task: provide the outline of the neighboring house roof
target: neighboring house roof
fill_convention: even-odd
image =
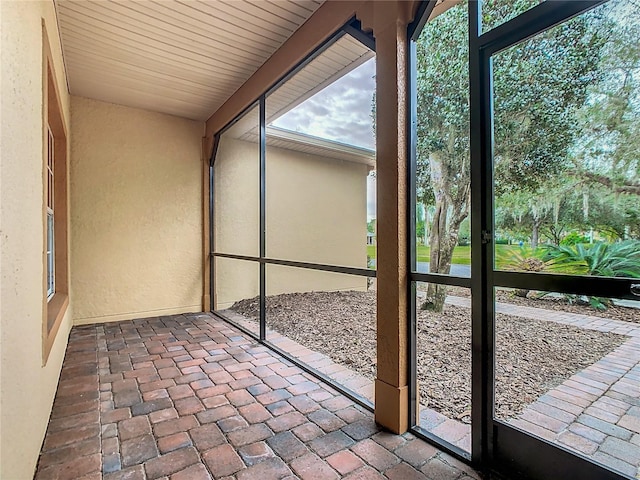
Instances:
[[[365,164],[372,168],[375,167],[376,155],[375,150],[355,146],[314,136],[275,127],[272,126],[267,128],[267,145],[330,158]]]

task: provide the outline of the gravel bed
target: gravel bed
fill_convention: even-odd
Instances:
[[[582,329],[575,327],[499,314],[496,323],[496,416],[505,419],[515,416],[541,395],[575,373],[592,364],[627,340],[625,336]],[[376,369],[376,292],[341,291],[285,294],[267,297],[266,308],[267,327],[276,331],[311,349],[326,354],[334,360],[374,380]],[[469,309],[446,304],[443,314],[418,310],[417,326],[418,381],[420,388],[421,404],[466,423],[470,422],[471,386],[471,318]],[[237,302],[231,308],[235,312],[255,321],[259,311],[258,297]]]

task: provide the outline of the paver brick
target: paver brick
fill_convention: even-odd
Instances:
[[[637,467],[640,466],[640,447],[628,442],[623,441],[618,438],[612,437],[607,437],[600,447],[600,451]]]
[[[403,463],[396,465],[385,472],[385,476],[390,480],[429,480],[425,475],[406,463]]]
[[[171,474],[170,480],[211,480],[211,476],[204,465],[200,463],[198,463],[187,468],[172,475]]]
[[[194,396],[195,394],[192,388],[188,385],[176,385],[168,388],[167,390],[171,398],[175,401],[175,400]]]
[[[229,432],[243,428],[247,427],[249,425],[247,421],[240,415],[236,415],[219,420],[217,423],[220,429],[224,432]]]
[[[331,432],[339,429],[346,425],[344,421],[334,414],[325,409],[319,409],[307,415],[308,419],[316,424],[326,432]]]
[[[95,472],[100,472],[101,466],[101,455],[97,453],[92,455],[77,457],[72,456],[62,463],[47,466],[38,472],[36,479],[41,480],[53,479],[60,480],[74,480],[82,476]]]
[[[352,473],[343,478],[346,480],[382,480],[386,478],[381,474],[369,466],[365,466]]]
[[[149,420],[146,416],[135,417],[118,422],[118,431],[120,440],[122,441],[141,436],[147,434],[151,434],[151,428]]]
[[[308,453],[308,448],[297,438],[289,431],[279,433],[267,439],[266,441],[273,451],[285,461],[288,462],[297,457]]]
[[[270,458],[274,458],[275,456],[274,452],[269,448],[265,442],[260,441],[241,447],[238,451],[240,456],[248,467],[250,467],[266,460]]]
[[[147,480],[144,472],[144,467],[141,465],[137,465],[132,467],[104,475],[104,480]]]
[[[157,442],[158,447],[160,452],[164,454],[181,448],[187,447],[192,445],[191,437],[185,432],[180,432],[175,434],[160,438]]]
[[[640,433],[640,416],[632,415],[628,414],[621,417],[617,424],[619,426],[636,433]]]
[[[350,449],[377,470],[384,471],[400,461],[395,455],[384,448],[369,438],[358,443]]]
[[[148,461],[145,465],[145,469],[148,479],[152,480],[179,472],[192,465],[199,463],[200,458],[195,448],[191,447],[176,450]]]
[[[226,397],[232,405],[238,407],[250,404],[256,401],[254,397],[245,389],[235,390],[230,392],[226,394]]]
[[[169,420],[158,423],[153,426],[153,432],[157,437],[161,437],[188,430],[197,426],[198,426],[198,422],[194,416],[188,416],[170,420]]]
[[[232,475],[245,467],[240,457],[234,448],[228,444],[223,444],[207,451],[202,455],[203,459],[211,472],[216,478]]]
[[[238,411],[243,417],[247,422],[251,424],[264,422],[268,420],[272,417],[268,410],[264,406],[259,403],[251,403],[253,404],[246,405],[239,408]]]
[[[288,478],[291,476],[291,471],[289,468],[280,458],[272,457],[237,473],[237,480],[252,480],[256,479],[265,480],[276,480]]]
[[[307,421],[306,417],[297,411],[294,411],[289,413],[281,415],[267,421],[267,425],[276,433],[281,432],[286,430],[290,430],[304,423]]]
[[[309,442],[309,447],[321,457],[326,457],[344,449],[348,448],[354,444],[354,442],[351,438],[341,431],[336,431],[320,436]]]
[[[349,424],[342,428],[342,431],[348,435],[355,440],[358,441],[372,436],[379,431],[379,429],[372,418],[365,418],[365,419]]]
[[[407,442],[403,445],[398,447],[394,452],[400,458],[415,467],[419,467],[431,458],[435,456],[438,452],[436,448],[429,444],[420,440],[415,439]]]
[[[264,405],[272,404],[292,397],[291,393],[290,393],[285,389],[274,390],[257,396],[256,399],[257,400]]]
[[[252,443],[266,439],[273,435],[273,432],[263,423],[258,423],[245,428],[233,431],[228,433],[227,436],[232,445],[239,447]]]
[[[344,475],[356,470],[364,465],[363,461],[349,450],[342,450],[327,457],[326,460],[332,468],[334,468],[339,474]]]
[[[558,438],[559,442],[585,454],[590,455],[594,453],[598,448],[598,444],[581,436],[569,431],[565,431],[560,434]]]
[[[316,455],[312,453],[308,453],[293,460],[290,465],[295,474],[299,476],[302,480],[321,479],[338,479],[339,475],[324,461]]]
[[[434,457],[423,466],[420,470],[423,473],[430,479],[439,480],[456,480],[460,475],[460,471],[454,467],[444,462],[439,457]]]
[[[127,467],[142,463],[148,460],[158,456],[158,452],[155,440],[153,436],[148,434],[142,436],[123,441],[121,445],[121,453],[123,466]]]
[[[131,412],[133,416],[143,415],[147,415],[152,412],[169,408],[173,407],[172,401],[168,398],[158,398],[151,400],[142,402],[142,403],[131,406]]]
[[[190,397],[179,399],[174,401],[174,407],[178,412],[180,416],[191,415],[205,410],[205,407],[199,399],[195,397]]]
[[[178,418],[178,412],[173,408],[168,408],[156,411],[149,413],[149,419],[151,422],[153,424],[172,419]]]
[[[276,416],[288,413],[293,411],[294,409],[291,404],[284,400],[280,401],[266,405],[266,409],[270,412],[271,415]]]
[[[325,434],[315,423],[308,422],[293,429],[293,433],[303,442],[307,442]]]

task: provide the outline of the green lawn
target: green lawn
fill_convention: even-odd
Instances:
[[[455,264],[470,265],[471,255],[471,246],[457,246],[454,250],[452,259],[452,263]],[[417,262],[429,262],[430,249],[428,246],[420,245],[417,248]],[[376,246],[367,246],[367,255],[372,259],[376,258]],[[517,245],[497,245],[497,250],[503,250],[507,249],[518,248]]]

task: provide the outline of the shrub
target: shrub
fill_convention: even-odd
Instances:
[[[546,252],[544,258],[554,264],[556,270],[571,274],[598,276],[640,278],[640,241],[634,240],[628,240],[623,242],[611,243],[597,242],[592,245],[578,244],[570,246],[566,245],[555,246],[549,245],[545,247]]]
[[[498,268],[511,271],[540,272],[547,270],[552,262],[544,260],[545,250],[538,248],[534,249],[527,245],[523,245],[518,248],[496,250],[496,264]],[[526,298],[529,292],[529,289],[515,289],[515,295],[521,297]]]
[[[624,242],[610,243],[598,242],[592,245],[577,244],[572,246],[563,245],[559,246],[547,246],[545,259],[554,263],[555,269],[565,273],[598,276],[640,278],[640,241],[634,240],[629,240]],[[594,309],[603,310],[612,302],[608,299],[594,296],[588,297],[573,295],[566,296],[570,303],[576,302],[589,303]]]
[[[561,240],[560,245],[567,246],[571,246],[583,243],[589,243],[589,238],[576,232],[572,232],[567,235]]]

